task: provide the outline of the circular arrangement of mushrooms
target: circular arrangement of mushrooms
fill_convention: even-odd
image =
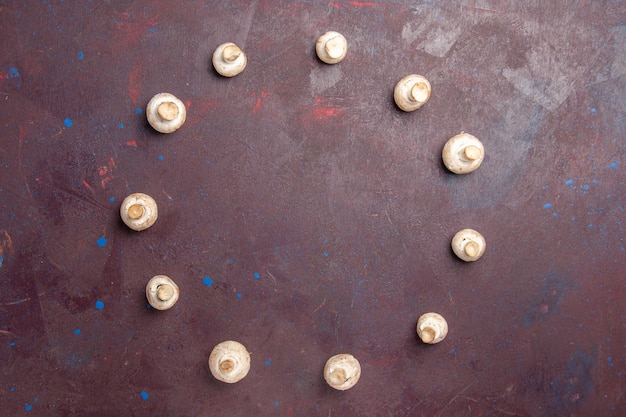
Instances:
[[[235,383],[245,378],[250,369],[250,354],[245,346],[237,341],[227,340],[216,345],[211,352],[208,361],[210,372],[217,380],[227,383]],[[456,174],[467,174],[477,169],[484,160],[484,147],[480,140],[472,135],[462,132],[447,141],[442,152],[442,159],[447,169]],[[180,128],[186,119],[186,108],[182,101],[168,93],[158,93],[147,104],[146,114],[149,123],[157,132],[170,133]],[[124,223],[133,230],[139,231],[147,229],[155,223],[158,217],[157,204],[153,198],[144,193],[132,193],[124,199],[120,208],[120,215]],[[360,362],[350,354],[343,353],[329,357],[324,367],[323,376],[328,385],[337,390],[343,391],[354,387],[361,375]],[[431,84],[423,75],[411,74],[398,81],[394,89],[394,101],[402,111],[411,112],[420,108],[429,100],[431,93]],[[166,310],[171,308],[178,302],[180,291],[176,283],[166,275],[156,275],[147,283],[145,291],[148,302],[155,310]],[[233,77],[241,73],[247,65],[247,57],[240,47],[230,41],[218,46],[211,57],[216,72],[225,77]],[[462,260],[468,262],[476,261],[484,254],[486,246],[484,236],[472,229],[462,229],[453,238],[451,244],[454,253]],[[315,45],[316,53],[320,60],[328,64],[340,63],[346,56],[348,49],[347,39],[340,33],[330,30],[319,37]],[[429,312],[420,316],[417,322],[416,330],[419,337],[425,344],[435,344],[444,340],[448,332],[448,322],[439,313]]]

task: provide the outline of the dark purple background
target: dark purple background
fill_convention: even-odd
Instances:
[[[618,416],[624,409],[626,331],[625,160],[626,9],[622,1],[524,1],[467,0],[452,2],[271,1],[32,1],[0,2],[0,401],[3,415],[64,416]],[[212,379],[206,363],[213,345],[228,338],[243,342],[252,353],[252,370],[242,382],[231,386]],[[447,173],[439,156],[446,140],[463,130],[478,136],[486,147],[486,159],[478,171],[463,177]],[[149,99],[158,92],[171,92],[188,105],[187,123],[175,134],[159,135],[147,125],[144,109]],[[154,227],[139,233],[128,230],[119,219],[119,203],[131,192],[146,192],[158,200],[160,216]],[[425,75],[434,87],[430,101],[416,113],[402,113],[392,104],[394,83],[411,72]],[[321,378],[325,359],[339,352],[352,353],[362,364],[362,378],[350,392],[333,391]],[[209,63],[213,49],[226,40],[238,43],[248,54],[248,68],[234,79],[219,78]],[[169,274],[181,287],[181,299],[171,311],[147,310],[144,289],[150,276]],[[481,231],[488,243],[484,257],[472,265],[457,261],[448,244],[457,230],[468,227]],[[420,344],[413,329],[419,315],[430,310],[444,314],[451,328],[446,341],[431,347]],[[341,31],[349,41],[348,57],[339,65],[323,65],[314,54],[315,39],[327,30]]]

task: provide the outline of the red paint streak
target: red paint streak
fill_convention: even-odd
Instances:
[[[330,2],[329,5],[330,6],[335,8],[338,9],[342,7],[346,8],[349,6],[348,5],[362,8],[367,7],[383,7],[387,5],[384,3],[369,2],[357,1],[349,1],[347,5],[345,4],[341,4],[337,2]]]
[[[103,189],[106,187],[107,183],[114,179],[113,171],[116,166],[113,158],[111,157],[107,163],[107,165],[100,166],[98,169],[98,173],[100,177],[103,177],[100,182]]]
[[[330,6],[335,8],[338,9],[340,8],[340,5],[339,4],[334,2],[330,2],[329,5]]]
[[[287,410],[287,416],[289,417],[293,417],[294,415],[294,410],[293,406],[289,406]]]
[[[258,97],[252,112],[254,114],[256,114],[259,110],[261,106],[264,99],[270,95],[270,93],[264,90],[264,91],[261,92],[259,97]]]
[[[320,107],[315,107],[312,113],[312,117],[316,120],[322,121],[330,119],[339,116],[343,113],[343,109],[338,109],[333,107],[319,106]]]
[[[126,145],[131,146],[136,148],[137,147],[137,143],[135,139],[128,141],[125,142]]]
[[[128,85],[128,89],[130,97],[134,105],[136,105],[138,101],[138,98],[140,94],[139,80],[141,75],[142,68],[140,64],[135,64],[132,68],[129,75]]]
[[[85,180],[83,180],[82,184],[89,190],[90,190],[93,195],[95,195],[95,191],[91,185]]]

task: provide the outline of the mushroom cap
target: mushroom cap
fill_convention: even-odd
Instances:
[[[472,262],[477,260],[484,254],[486,247],[486,242],[483,236],[478,232],[472,229],[463,229],[456,233],[452,240],[451,245],[454,252],[461,260],[468,262]]]
[[[329,358],[326,363],[323,372],[325,380],[332,388],[343,391],[352,388],[358,381],[361,375],[361,369],[360,364],[356,358],[349,354],[338,354]]]
[[[347,39],[341,33],[334,31],[329,31],[317,38],[316,47],[316,53],[319,59],[328,64],[333,64],[341,62],[346,57],[348,49]]]
[[[245,377],[248,373],[250,369],[250,355],[245,346],[237,341],[228,340],[217,344],[213,349],[208,360],[209,369],[214,377],[219,380],[226,383],[236,383]]]
[[[172,133],[182,126],[186,118],[186,108],[183,102],[170,93],[159,93],[152,97],[147,106],[146,110],[147,120],[152,127],[159,132],[164,133]]]
[[[221,75],[225,77],[232,77],[237,75],[243,71],[247,64],[247,59],[246,55],[237,45],[232,42],[226,42],[217,47],[212,56],[212,63],[216,71]]]
[[[421,107],[429,100],[431,93],[431,86],[428,80],[423,76],[416,74],[412,74],[404,77],[397,83],[394,89],[394,100],[400,109],[407,112],[415,111]]]
[[[146,286],[146,296],[150,305],[157,310],[167,310],[174,306],[179,297],[179,288],[172,279],[165,275],[156,275],[150,279]]]
[[[437,313],[430,312],[424,314],[419,317],[416,328],[417,334],[424,343],[431,344],[435,344],[441,342],[446,336],[448,332],[448,324],[444,317]]]
[[[142,193],[133,193],[126,197],[123,201],[120,207],[120,215],[124,223],[133,230],[140,231],[147,229],[155,223],[158,217],[158,210],[156,202],[153,198],[146,194]]]
[[[474,136],[464,132],[459,133],[448,140],[444,146],[442,153],[442,158],[445,166],[452,172],[458,174],[467,174],[477,169],[481,164],[484,158],[484,148],[482,142]]]

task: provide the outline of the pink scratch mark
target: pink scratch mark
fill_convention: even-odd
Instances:
[[[270,95],[270,93],[264,90],[264,91],[261,92],[259,97],[257,99],[254,107],[252,113],[255,114],[258,112],[261,106],[264,99]]]
[[[82,183],[89,191],[90,189],[91,193],[95,196],[95,191],[91,185],[85,180],[84,179]]]
[[[337,9],[343,7],[347,8],[349,6],[348,5],[362,8],[369,7],[383,7],[387,5],[384,3],[369,2],[357,1],[349,1],[347,5],[345,4],[341,4],[337,2],[330,2],[328,5]]]
[[[128,83],[128,87],[129,95],[134,105],[137,104],[140,93],[139,80],[140,80],[142,68],[140,64],[135,64],[131,69],[129,75]]]

